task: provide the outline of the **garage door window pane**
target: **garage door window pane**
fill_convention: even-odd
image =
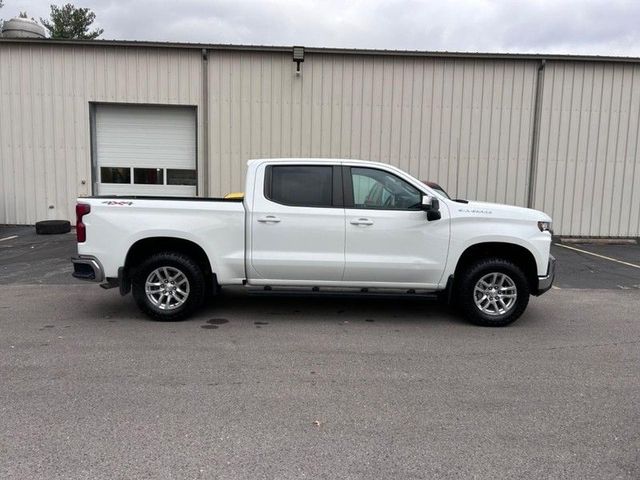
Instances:
[[[144,168],[134,168],[134,184],[164,184],[163,169]]]
[[[197,182],[196,170],[180,169],[167,169],[167,185],[182,185],[195,186]]]
[[[131,173],[130,168],[116,167],[101,167],[100,169],[101,183],[122,184],[131,184]]]
[[[267,197],[274,201],[286,205],[295,206],[332,207],[332,176],[333,168],[329,166],[273,166],[271,173],[271,190]]]

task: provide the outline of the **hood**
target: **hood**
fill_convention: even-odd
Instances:
[[[470,201],[466,203],[451,202],[450,208],[459,216],[499,217],[508,219],[521,220],[544,221],[551,221],[551,217],[544,212],[528,208],[503,204],[475,201]]]

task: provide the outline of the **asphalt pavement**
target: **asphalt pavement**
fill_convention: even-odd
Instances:
[[[69,258],[77,254],[75,231],[66,234],[52,235],[36,235],[34,226],[0,226],[0,285],[19,284],[58,284],[81,283],[71,276],[73,269]]]
[[[0,237],[0,479],[219,478],[223,479],[380,478],[640,478],[640,281],[638,269],[556,246],[559,263],[558,287],[531,301],[526,313],[509,328],[493,329],[471,326],[451,311],[425,299],[254,296],[228,288],[193,319],[178,323],[151,322],[139,313],[131,297],[68,279],[66,255],[74,254],[72,236],[35,237],[26,232],[12,240],[1,240],[14,234],[1,229]],[[636,245],[620,253],[615,248],[605,253],[633,263]],[[598,247],[575,245],[581,249],[604,255]]]

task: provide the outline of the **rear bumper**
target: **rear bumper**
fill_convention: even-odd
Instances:
[[[556,269],[556,259],[550,254],[548,263],[547,274],[546,276],[538,277],[538,284],[537,295],[541,295],[550,289],[553,283],[555,277]]]
[[[79,279],[89,281],[100,283],[105,280],[103,268],[98,259],[92,256],[78,256],[71,259],[74,269],[72,276]]]

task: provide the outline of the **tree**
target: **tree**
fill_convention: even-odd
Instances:
[[[50,21],[41,18],[42,24],[49,32],[51,38],[58,39],[94,39],[103,33],[103,29],[88,30],[95,19],[95,14],[88,8],[77,8],[72,4],[69,3],[61,7],[55,5],[51,5]]]

